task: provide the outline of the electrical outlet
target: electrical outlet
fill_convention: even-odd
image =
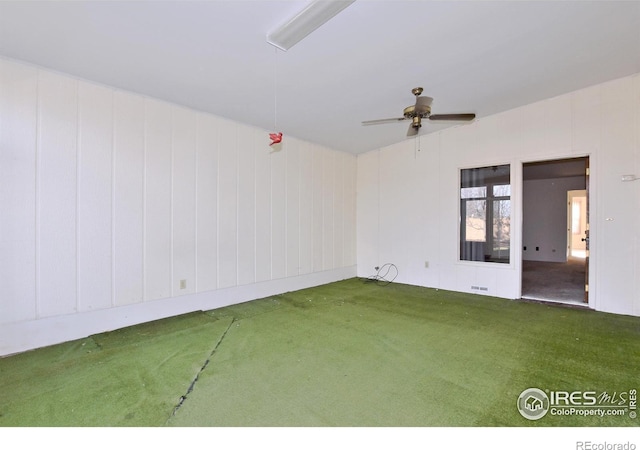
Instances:
[[[425,261],[424,266],[425,268],[429,268],[429,262],[427,261]]]
[[[187,285],[187,280],[185,279],[181,280],[180,281],[180,289],[186,289]]]

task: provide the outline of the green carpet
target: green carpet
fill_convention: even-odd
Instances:
[[[85,339],[28,352],[0,360],[0,426],[145,426],[162,425],[183,396],[232,320],[213,321],[206,314],[196,313],[165,320],[158,321],[95,336]]]
[[[412,426],[638,426],[640,421],[626,416],[556,416],[549,414],[537,421],[526,420],[515,408],[519,394],[531,386],[550,391],[626,392],[639,388],[640,318],[392,284],[385,287],[353,279],[215,310],[145,324],[57,346],[0,359],[0,426],[369,426],[373,427]]]

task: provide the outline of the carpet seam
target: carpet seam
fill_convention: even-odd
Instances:
[[[234,317],[216,344],[214,348],[209,355],[192,381],[186,393],[179,398],[178,404],[174,408],[166,423],[173,417],[177,414],[178,411],[186,400],[189,395],[193,390],[197,381],[198,381],[200,374],[205,370],[213,356],[224,339],[232,325],[238,320]]]

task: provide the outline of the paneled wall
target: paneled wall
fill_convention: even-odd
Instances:
[[[622,175],[631,174],[640,177],[640,74],[605,83],[492,116],[482,117],[471,123],[428,134],[358,156],[357,196],[358,276],[375,274],[374,267],[387,263],[397,264],[399,271],[397,281],[411,284],[465,292],[475,292],[471,286],[485,286],[483,293],[513,299],[520,297],[523,235],[522,164],[528,162],[590,156],[590,306],[596,310],[640,316],[640,181],[622,182]],[[512,181],[511,264],[496,264],[459,261],[459,169],[490,166],[510,163]]]
[[[270,147],[267,132],[179,106],[79,80],[9,60],[0,60],[0,323],[0,355],[42,344],[48,331],[56,342],[53,318],[65,317],[66,326],[73,327],[73,317],[96,324],[82,332],[97,332],[124,324],[106,317],[127,316],[129,322],[154,319],[200,307],[213,307],[355,275],[355,199],[356,158],[352,155],[324,148],[286,136],[280,149]],[[35,345],[17,335],[28,329],[44,335]]]

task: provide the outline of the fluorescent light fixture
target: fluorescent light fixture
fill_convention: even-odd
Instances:
[[[303,10],[286,23],[267,35],[267,42],[272,45],[282,50],[286,51],[354,2],[356,0],[347,1],[317,0],[311,3]]]

